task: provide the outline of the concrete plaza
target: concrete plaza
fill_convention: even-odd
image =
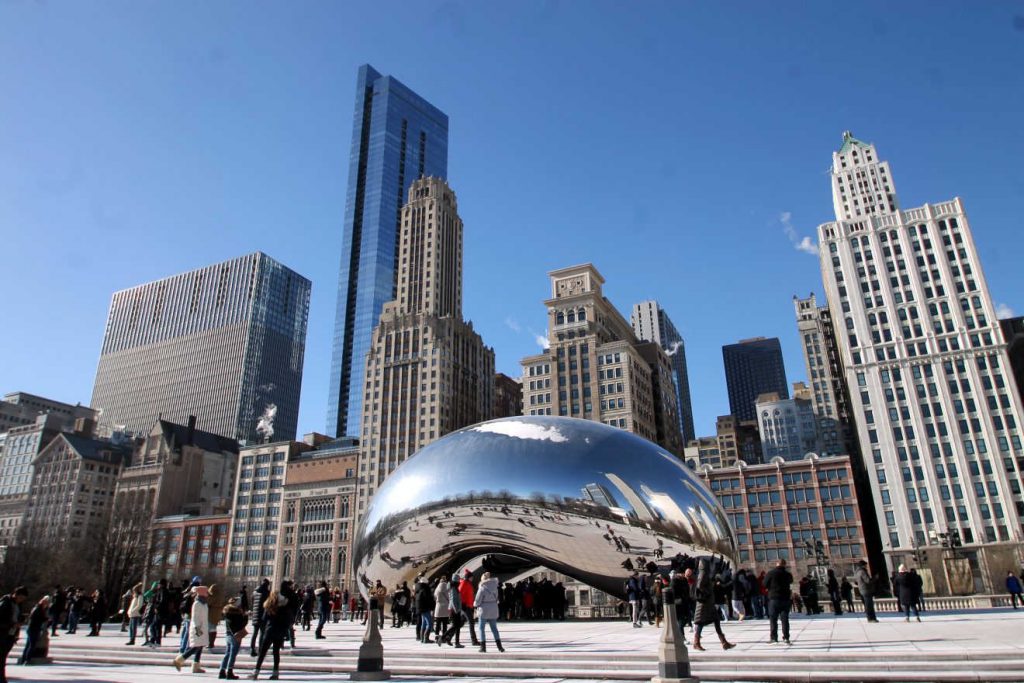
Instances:
[[[968,612],[929,612],[920,624],[892,614],[881,615],[879,624],[867,624],[861,615],[792,617],[792,646],[769,644],[767,620],[726,623],[726,635],[738,647],[723,653],[712,630],[704,635],[705,652],[690,651],[694,674],[706,681],[854,681],[877,680],[932,681],[1024,681],[1024,644],[1019,636],[1024,625],[1024,611],[1000,609]],[[657,672],[656,653],[660,630],[647,626],[637,630],[624,621],[571,621],[562,623],[514,622],[499,624],[506,653],[498,654],[491,645],[485,655],[469,645],[461,650],[416,643],[412,628],[383,628],[385,665],[398,680],[431,681],[458,675],[462,681],[532,679],[537,682],[563,680],[647,680]],[[171,665],[177,639],[171,636],[159,650],[124,645],[127,636],[109,624],[99,638],[62,635],[52,641],[54,665],[29,667],[8,666],[11,680],[131,682],[176,680],[193,674],[176,672]],[[285,648],[281,666],[282,680],[307,681],[346,677],[355,667],[357,649],[364,629],[356,623],[344,622],[326,626],[327,640],[315,641],[312,632],[297,632],[297,649]],[[216,678],[222,647],[204,653],[205,677]],[[236,675],[249,674],[253,663],[246,647],[237,659]]]

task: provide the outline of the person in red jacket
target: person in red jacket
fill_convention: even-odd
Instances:
[[[474,611],[474,603],[475,593],[471,580],[472,574],[470,570],[466,568],[462,579],[459,584],[458,590],[460,595],[463,620],[470,625],[470,633],[472,640],[473,646],[479,646],[479,641],[476,634]]]

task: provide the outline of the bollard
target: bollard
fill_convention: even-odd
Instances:
[[[350,680],[357,681],[378,681],[390,679],[390,671],[383,669],[383,651],[382,640],[378,625],[380,614],[378,609],[369,610],[366,630],[364,634],[363,641],[360,646],[356,671],[350,675]]]
[[[663,592],[664,612],[664,628],[659,642],[658,661],[658,675],[651,679],[651,683],[698,683],[699,679],[691,675],[690,664],[684,635],[679,627],[674,600],[674,594],[671,588],[665,588]]]

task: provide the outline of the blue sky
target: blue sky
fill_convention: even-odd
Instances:
[[[1020,202],[1024,189],[1024,2],[813,3],[809,2],[371,2],[60,2],[0,1],[0,257],[5,317],[0,342],[0,391],[23,390],[73,402],[89,400],[110,297],[116,290],[261,249],[314,281],[299,431],[323,431],[356,69],[365,61],[403,81],[451,116],[449,173],[466,227],[464,313],[496,351],[498,370],[519,376],[519,358],[537,352],[535,336],[544,333],[548,270],[591,260],[607,278],[606,294],[626,316],[635,300],[658,298],[686,338],[697,432],[712,433],[715,415],[728,413],[720,346],[756,334],[781,337],[790,382],[805,378],[790,298],[822,290],[817,258],[795,249],[781,217],[787,216],[797,242],[833,217],[827,168],[845,129],[874,144],[891,163],[902,206],[964,198],[994,299],[1020,312],[1024,309]]]

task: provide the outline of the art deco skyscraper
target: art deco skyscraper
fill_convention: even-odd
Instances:
[[[938,545],[961,541],[976,583],[952,589],[997,589],[1008,566],[1015,566],[1022,536],[1021,474],[1024,463],[1021,402],[1013,386],[1012,369],[961,199],[900,211],[889,166],[879,160],[874,146],[857,140],[847,131],[841,149],[833,154],[832,187],[837,221],[819,226],[821,266],[859,437],[883,531],[883,549],[892,565],[911,560],[916,547],[925,548],[941,591],[946,577],[962,575],[943,570]]]
[[[684,340],[669,317],[656,301],[648,300],[634,305],[631,317],[631,322],[635,335],[642,340],[655,342],[661,346],[669,356],[672,367],[672,379],[675,390],[676,402],[678,409],[679,429],[684,444],[695,438]]]
[[[381,75],[367,64],[359,69],[356,96],[338,286],[326,431],[336,436],[359,435],[364,364],[373,331],[385,303],[395,299],[397,290],[396,268],[402,207],[412,181],[424,176],[447,177],[448,117],[393,77]]]
[[[358,493],[360,514],[385,477],[417,450],[450,432],[490,418],[494,403],[494,352],[462,317],[462,262],[463,224],[458,215],[455,195],[442,178],[428,177],[413,182],[402,214],[399,246],[397,298],[384,305],[365,362],[362,402],[363,408]]]
[[[254,443],[270,436],[282,439],[294,439],[297,423],[311,282],[264,254],[259,252],[115,293],[112,299],[92,397],[92,406],[101,411],[100,422],[146,435],[159,417],[184,425],[194,415],[201,430]]]

